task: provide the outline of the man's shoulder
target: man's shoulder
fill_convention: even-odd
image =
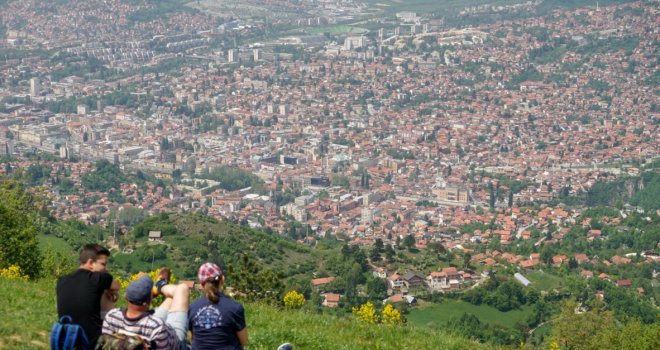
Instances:
[[[134,318],[132,319],[127,316],[124,309],[116,308],[109,311],[105,316],[105,320],[108,325],[113,325],[119,328],[123,328],[127,327],[133,329],[139,329],[139,334],[144,334],[159,330],[164,327],[167,327],[167,323],[162,319],[155,316],[151,311],[147,314],[138,318]]]

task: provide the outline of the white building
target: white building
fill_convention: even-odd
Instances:
[[[35,77],[30,79],[30,96],[33,97],[39,96],[41,89],[39,78],[38,78]]]

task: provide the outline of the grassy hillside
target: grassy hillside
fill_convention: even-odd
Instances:
[[[381,349],[490,349],[491,347],[483,345],[441,332],[424,329],[409,325],[397,328],[387,328],[383,326],[368,327],[351,320],[324,315],[311,314],[303,311],[282,311],[269,306],[253,304],[246,304],[246,314],[251,345],[249,349],[274,349],[283,342],[289,342],[295,345],[297,349]],[[48,349],[48,330],[56,317],[54,280],[42,280],[34,282],[0,279],[0,335],[0,348],[9,350],[16,349]]]
[[[121,239],[133,250],[129,253],[112,252],[112,270],[129,272],[149,270],[153,267],[164,266],[171,267],[179,277],[194,278],[200,261],[209,260],[219,262],[225,265],[236,265],[242,254],[247,254],[250,259],[286,277],[309,273],[322,266],[325,259],[317,252],[311,248],[280,237],[278,234],[268,234],[261,230],[251,229],[247,227],[201,215],[185,213],[149,217],[134,227],[128,235]],[[147,243],[147,235],[149,231],[162,231],[164,238],[164,244]]]
[[[523,308],[506,312],[502,312],[491,306],[483,304],[481,305],[475,305],[459,300],[450,300],[440,304],[433,304],[412,310],[407,317],[409,323],[435,328],[439,328],[453,317],[459,316],[465,313],[478,315],[480,321],[485,323],[498,324],[506,327],[513,328],[517,322],[524,322],[531,312],[531,307],[525,305]]]

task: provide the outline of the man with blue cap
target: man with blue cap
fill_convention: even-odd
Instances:
[[[104,320],[102,333],[110,335],[115,334],[137,335],[155,347],[151,349],[175,350],[186,349],[188,299],[190,291],[186,284],[168,285],[170,274],[168,269],[161,269],[154,294],[154,284],[151,278],[145,274],[130,284],[126,290],[125,297],[129,305],[124,309],[117,308],[109,311]],[[150,310],[150,304],[155,293],[164,295],[165,299],[161,305],[154,310]]]

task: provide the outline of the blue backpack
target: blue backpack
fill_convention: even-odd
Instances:
[[[77,349],[88,350],[90,349],[89,342],[84,331],[80,325],[73,323],[71,317],[65,315],[60,318],[59,322],[55,322],[51,328],[50,337],[50,346],[51,350],[73,350]]]

